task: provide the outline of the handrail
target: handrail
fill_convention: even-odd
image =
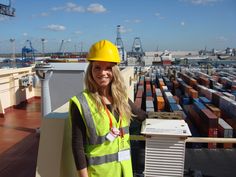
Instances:
[[[236,138],[226,138],[210,137],[186,137],[186,140],[184,140],[188,143],[236,143]],[[139,141],[145,141],[148,137],[141,135],[130,135],[130,140]]]
[[[218,138],[210,137],[188,137],[186,140],[186,142],[201,143],[236,143],[236,138],[220,138],[216,137]]]

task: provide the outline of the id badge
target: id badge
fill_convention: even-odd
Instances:
[[[130,158],[130,150],[121,150],[123,151],[119,151],[118,154],[118,161],[129,160]]]
[[[111,142],[115,140],[116,137],[117,139],[117,135],[111,132],[110,132],[106,135],[106,139],[110,141]]]

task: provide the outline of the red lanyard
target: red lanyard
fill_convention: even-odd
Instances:
[[[105,103],[104,104],[104,100],[102,98],[102,102],[105,108],[107,114],[109,118],[110,131],[111,130],[112,132],[113,125],[111,116],[109,111]],[[120,128],[119,126],[120,132],[119,134],[123,139],[124,133],[122,126],[122,117],[121,112],[119,116],[120,124]]]

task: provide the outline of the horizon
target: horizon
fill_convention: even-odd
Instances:
[[[198,51],[203,49],[212,50],[213,48],[217,50],[224,50],[228,47],[232,48],[236,48],[236,25],[234,22],[236,18],[236,1],[232,0],[177,0],[171,1],[155,0],[123,1],[108,0],[92,1],[90,0],[78,2],[79,1],[55,0],[49,1],[43,0],[39,2],[27,0],[11,0],[11,6],[16,9],[16,17],[8,17],[0,15],[1,32],[0,37],[0,53],[13,53],[13,44],[10,39],[14,40],[16,53],[21,53],[21,49],[26,45],[27,46],[26,40],[30,40],[34,49],[36,49],[38,53],[42,52],[42,39],[44,39],[44,53],[58,52],[62,41],[64,41],[63,48],[64,52],[83,52],[88,51],[90,45],[99,40],[103,39],[107,39],[115,43],[117,35],[117,25],[121,25],[121,37],[126,51],[131,51],[135,37],[140,37],[143,51],[162,51],[166,50],[173,51]],[[9,0],[0,0],[0,4],[9,5]]]

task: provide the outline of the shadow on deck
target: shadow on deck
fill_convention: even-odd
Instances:
[[[37,157],[39,142],[39,135],[35,130],[40,127],[41,118],[40,111],[40,99],[35,98],[30,100],[29,100],[27,104],[22,104],[14,108],[7,109],[4,118],[0,118],[0,177],[35,177],[36,165],[37,161]]]

